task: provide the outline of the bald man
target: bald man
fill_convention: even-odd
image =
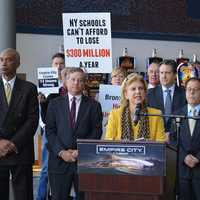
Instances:
[[[6,49],[0,53],[0,108],[1,112],[0,117],[0,189],[1,199],[5,200],[9,200],[9,185],[10,175],[12,178],[12,182],[14,193],[14,200],[33,200],[32,165],[34,161],[34,151],[33,138],[38,125],[38,110],[37,89],[35,85],[27,81],[21,80],[16,77],[16,72],[20,64],[20,54],[14,49]]]
[[[159,83],[159,63],[157,62],[153,62],[149,65],[147,73],[148,75],[148,81],[149,81],[148,85],[148,89],[156,87]]]

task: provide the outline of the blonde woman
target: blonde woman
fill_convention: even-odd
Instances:
[[[141,116],[139,122],[135,125],[132,118],[133,118],[137,104],[141,104],[142,108],[141,107],[142,112],[146,113],[160,115],[161,111],[157,109],[148,107],[146,105],[146,99],[147,85],[142,76],[135,73],[131,73],[133,74],[128,75],[123,82],[122,85],[121,106],[117,109],[113,109],[110,114],[107,127],[105,139],[110,140],[135,140],[139,138],[144,138],[148,140],[163,142],[167,140],[164,128],[164,122],[162,117],[156,116],[146,117],[148,116]]]
[[[111,84],[114,85],[121,85],[126,76],[126,73],[124,69],[120,67],[117,67],[113,69],[111,75]]]

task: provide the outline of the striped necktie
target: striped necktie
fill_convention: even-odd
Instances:
[[[11,97],[12,91],[11,92],[11,87],[10,83],[6,82],[8,83],[5,83],[5,92],[8,105],[10,104]]]

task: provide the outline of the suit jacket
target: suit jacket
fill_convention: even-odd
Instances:
[[[12,95],[9,107],[6,100],[2,78],[0,78],[0,108],[1,112],[0,119],[0,139],[5,139],[10,140],[17,146],[18,153],[13,153],[3,158],[0,158],[0,165],[26,164],[32,164],[34,161],[34,151],[33,138],[37,128],[38,124],[38,116],[39,116],[38,112],[39,108],[37,96],[37,89],[35,85],[29,82],[16,78],[12,92]]]
[[[60,96],[60,93],[52,93],[48,95],[46,101],[45,102],[41,102],[40,104],[41,110],[41,114],[40,112],[41,116],[43,123],[46,123],[46,116],[47,110],[49,103],[51,100]]]
[[[65,173],[69,166],[77,164],[75,163],[68,163],[63,161],[58,155],[61,150],[73,149],[77,149],[76,140],[79,139],[100,139],[102,134],[102,113],[100,104],[94,100],[82,95],[82,97],[80,105],[74,131],[71,126],[69,113],[70,114],[68,94],[64,97],[59,97],[50,101],[47,112],[46,130],[46,134],[48,142],[49,156],[49,172],[58,173]]]
[[[110,114],[109,117],[106,133],[105,139],[112,140],[119,140],[121,139],[122,129],[122,124],[121,119],[123,108],[121,107],[117,109],[113,109]],[[150,140],[160,141],[161,142],[166,141],[166,135],[164,129],[164,123],[162,118],[157,116],[152,116],[154,117],[149,117],[150,138]],[[161,114],[161,111],[157,109],[148,107],[147,109],[149,114]],[[136,126],[132,125],[132,127],[134,131],[134,138],[137,138],[138,134],[139,125],[137,124]]]
[[[192,136],[190,132],[188,119],[182,119],[180,127],[180,139],[179,158],[179,173],[181,178],[192,178],[192,177],[200,179],[200,163],[196,164],[198,165],[192,169],[187,166],[184,162],[185,157],[189,154],[191,154],[198,158],[200,161],[200,120],[197,120],[195,126]],[[182,115],[187,115],[187,106],[184,106],[181,110],[176,113]]]
[[[150,107],[153,107],[158,109],[162,111],[162,113],[165,113],[163,97],[162,87],[163,86],[159,85],[154,88],[149,89],[147,93],[147,102]],[[185,90],[181,87],[177,87],[179,86],[175,85],[174,96],[173,94],[172,105],[172,114],[176,113],[174,112],[182,108],[186,103]],[[167,125],[165,122],[165,127],[166,131],[170,131],[171,129],[171,120],[168,120],[168,121]]]

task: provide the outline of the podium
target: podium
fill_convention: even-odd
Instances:
[[[78,140],[78,149],[79,153],[78,164],[79,186],[79,190],[85,192],[85,200],[159,200],[164,199],[166,168],[166,145],[162,143],[150,142],[128,142],[93,140]]]

